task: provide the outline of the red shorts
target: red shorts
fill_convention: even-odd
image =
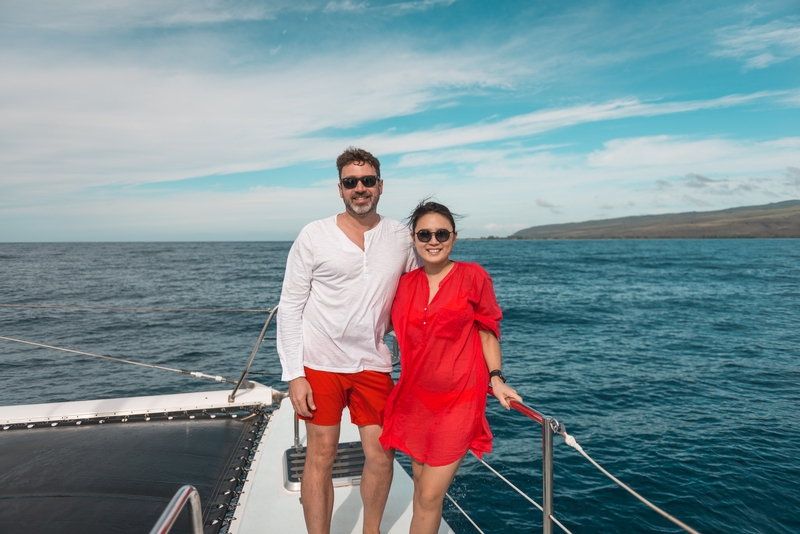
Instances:
[[[384,410],[387,399],[395,384],[389,373],[365,370],[361,372],[348,374],[314,370],[305,366],[305,375],[311,387],[316,408],[311,419],[297,415],[299,419],[321,426],[332,426],[340,424],[344,407],[349,407],[351,422],[358,426],[383,425]]]

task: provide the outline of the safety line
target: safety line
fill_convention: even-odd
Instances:
[[[568,534],[572,534],[566,527],[551,514],[551,515],[548,516],[563,530]]]
[[[558,429],[553,429],[559,434],[563,436],[567,444],[575,449],[585,457],[589,461],[602,472],[624,489],[630,493],[639,500],[664,517],[685,530],[693,534],[700,534],[700,533],[666,512],[643,497],[635,491],[615,477],[602,467],[587,454],[577,442],[573,436],[569,435],[563,425],[558,425]]]
[[[119,358],[80,351],[49,345],[7,337],[0,335],[0,339],[29,345],[57,350],[70,353],[98,358],[123,363],[188,375],[199,378],[235,384],[236,381],[218,376],[207,375],[201,372],[195,372],[171,368],[157,365],[138,362]]]
[[[470,451],[476,459],[486,467],[499,478],[502,480],[519,494],[526,499],[542,512],[544,511],[542,506],[541,506],[516,486],[507,479],[481,458],[478,458],[474,451]],[[562,529],[568,534],[573,534],[552,515],[548,516]]]
[[[57,309],[61,309],[117,311],[157,311],[180,312],[220,313],[270,313],[273,309],[229,309],[207,308],[172,308],[150,307],[111,307],[95,306],[39,305],[11,304],[0,304],[0,307],[11,308]]]
[[[449,493],[445,493],[446,496],[450,501],[464,516],[476,529],[476,530],[482,534],[485,534],[480,528],[472,519],[457,503],[450,495]]]
[[[536,502],[492,467],[486,462],[482,459],[477,457],[474,451],[470,450],[474,457],[508,485],[531,503],[538,509],[543,512],[543,507]]]

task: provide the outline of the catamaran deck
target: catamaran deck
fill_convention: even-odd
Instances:
[[[203,533],[260,534],[267,532],[305,532],[305,526],[298,492],[285,488],[284,452],[294,446],[294,413],[287,398],[277,407],[273,403],[273,389],[250,382],[230,403],[226,391],[0,407],[0,523],[5,534],[109,532],[132,533],[149,532],[177,490],[188,483],[201,493]],[[396,461],[395,474],[381,528],[382,533],[408,533],[412,511],[413,482]],[[333,534],[361,533],[362,529],[362,504],[356,475],[355,484],[336,487],[332,529]],[[358,430],[344,413],[340,442],[359,442]],[[188,512],[183,511],[174,532],[189,531]],[[453,533],[443,521],[439,533]],[[304,424],[299,426],[300,441],[305,442]]]

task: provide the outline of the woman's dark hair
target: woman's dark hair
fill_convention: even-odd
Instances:
[[[415,231],[418,220],[422,217],[429,214],[438,214],[444,216],[451,224],[454,232],[456,231],[455,218],[461,218],[460,215],[452,213],[449,208],[439,203],[430,200],[426,198],[419,203],[407,219],[409,228],[414,232]]]
[[[351,146],[349,147],[337,158],[336,163],[340,179],[341,175],[342,169],[349,164],[354,163],[359,165],[370,164],[374,169],[379,178],[380,176],[380,161],[369,152],[365,150]]]

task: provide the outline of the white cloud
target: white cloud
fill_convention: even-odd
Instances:
[[[362,63],[374,65],[370,74],[354,83],[350,72],[328,57],[315,58],[277,72],[237,75],[192,73],[139,68],[115,68],[94,66],[46,68],[0,60],[0,173],[4,182],[68,183],[83,186],[125,182],[138,183],[285,166],[304,161],[327,160],[347,144],[335,136],[311,140],[303,137],[325,128],[345,129],[382,119],[418,112],[436,103],[453,89],[505,84],[502,64],[480,65],[471,58],[456,56],[425,56],[409,52],[396,54],[391,61],[377,61],[388,56],[382,48],[363,55]]]
[[[5,61],[0,84],[0,169],[5,183],[56,184],[83,187],[113,183],[141,183],[282,167],[300,162],[328,160],[341,150],[343,142],[335,135],[308,137],[312,132],[330,128],[345,129],[388,118],[420,112],[449,96],[452,90],[468,91],[478,87],[500,86],[508,82],[503,63],[452,55],[426,56],[409,52],[392,54],[393,61],[373,61],[368,54],[360,62],[374,65],[371,75],[352,84],[350,73],[326,58],[316,58],[279,71],[237,76],[171,72],[142,68],[74,67],[44,68]],[[511,140],[577,124],[741,105],[778,95],[766,92],[700,101],[648,103],[631,99],[542,110],[497,121],[478,122],[465,126],[423,129],[415,132],[364,135],[347,140],[385,155],[451,149],[487,142]],[[373,50],[372,57],[387,57],[383,50]],[[401,163],[414,164],[412,154]]]
[[[497,228],[523,223],[523,227],[537,225],[636,215],[690,211],[698,208],[719,209],[743,205],[754,205],[800,197],[800,174],[793,162],[800,162],[800,138],[791,137],[759,142],[721,139],[693,139],[671,135],[609,140],[602,149],[585,154],[566,147],[542,150],[482,148],[433,151],[403,157],[395,171],[415,176],[415,184],[407,189],[422,191],[421,183],[438,183],[440,199],[454,209],[473,214],[465,222],[467,226],[464,236],[498,234]],[[438,169],[448,161],[457,167],[458,182],[426,177],[426,169]]]
[[[350,0],[344,0],[339,2],[330,1],[324,8],[324,12],[333,12],[342,11],[347,12],[362,11],[368,7],[370,3],[366,2],[355,3]]]
[[[240,0],[236,2],[221,0],[115,0],[111,2],[103,0],[82,0],[78,2],[64,2],[57,0],[27,0],[23,2],[3,2],[3,20],[6,25],[35,28],[46,28],[63,30],[88,31],[117,28],[190,26],[240,21],[272,20],[282,11],[307,11],[315,8],[317,4],[306,0],[272,0],[265,2],[258,0]]]
[[[705,175],[730,173],[735,174],[782,169],[796,161],[800,161],[800,137],[791,137],[762,142],[736,141],[724,139],[693,139],[670,136],[653,136],[627,139],[617,139],[604,143],[604,149],[591,152],[586,159],[589,167],[613,169],[617,172],[631,170],[635,173],[647,169],[660,169],[665,176],[683,175],[693,173]]]
[[[379,134],[362,137],[363,144],[380,148],[381,153],[411,152],[442,149],[488,142],[522,138],[579,124],[622,119],[634,117],[646,117],[744,105],[759,100],[785,94],[781,92],[760,92],[747,95],[731,95],[715,99],[677,102],[643,102],[635,98],[549,109],[515,116],[495,122],[480,122],[466,126],[434,129],[406,134]]]
[[[395,9],[399,11],[424,11],[441,6],[445,7],[451,5],[457,1],[455,0],[420,0],[418,1],[402,2],[391,4],[387,7],[391,9]]]
[[[687,22],[685,4],[659,12],[659,30],[654,37],[651,5],[621,10],[607,4],[542,10],[537,5],[513,10],[520,17],[504,26],[502,13],[484,19],[469,5],[459,6],[459,19],[440,31],[430,31],[433,19],[422,11],[449,6],[453,1],[288,0],[225,2],[221,0],[62,1],[4,2],[0,56],[0,233],[9,231],[8,216],[64,232],[84,224],[103,230],[156,232],[159,226],[213,237],[217,231],[247,239],[248,227],[272,221],[251,200],[268,207],[287,238],[310,218],[339,209],[339,197],[324,184],[304,189],[275,188],[232,193],[173,191],[159,195],[140,184],[218,174],[221,182],[231,173],[296,166],[307,171],[316,161],[330,169],[334,156],[350,143],[364,146],[382,157],[389,176],[382,212],[401,218],[426,193],[469,214],[463,236],[496,234],[531,225],[670,210],[702,203],[719,208],[798,192],[798,138],[749,141],[745,121],[720,112],[702,114],[696,128],[689,120],[660,120],[624,120],[739,107],[759,121],[762,107],[797,114],[800,90],[767,91],[718,97],[717,86],[742,91],[735,75],[707,85],[697,66],[697,43],[714,23],[697,9]],[[718,54],[740,60],[751,69],[797,56],[796,19],[787,19],[763,25],[729,26],[717,33]],[[367,21],[381,37],[362,32],[340,32],[343,20],[356,27]],[[786,89],[774,76],[760,87]],[[678,91],[696,86],[703,99]],[[549,137],[548,132],[594,123]],[[665,136],[660,133],[683,131],[688,136]],[[326,8],[343,16],[322,16]]]
[[[661,136],[656,138],[611,140],[605,148],[608,158],[574,152],[478,149],[443,152],[450,156],[460,153],[458,172],[447,166],[388,166],[381,213],[401,220],[421,198],[432,195],[467,218],[458,223],[461,237],[507,235],[528,226],[614,217],[752,205],[800,197],[800,171],[792,164],[800,160],[800,137],[761,142],[690,139]],[[77,235],[98,239],[291,239],[307,221],[342,209],[333,181],[324,181],[312,187],[256,187],[247,191],[227,192],[170,191],[152,196],[96,192],[89,196],[68,192],[65,197],[55,190],[39,193],[34,201],[2,198],[0,240],[33,238],[37,235],[50,235],[49,239],[74,239]],[[653,154],[666,149],[677,161],[663,159],[648,163],[645,156],[633,167],[625,162],[631,148]],[[717,149],[706,161],[696,155],[709,149],[709,142]],[[428,161],[437,161],[437,151],[430,151]],[[51,215],[41,218],[43,210]]]
[[[800,22],[795,18],[785,20],[777,20],[761,25],[740,25],[723,28],[717,32],[717,43],[720,48],[712,54],[721,57],[731,57],[743,62],[746,69],[759,69],[800,56]]]
[[[226,239],[236,236],[241,239],[274,240],[293,239],[301,227],[309,222],[307,212],[334,213],[342,207],[334,185],[299,189],[277,187],[256,187],[247,191],[229,192],[178,192],[150,197],[104,194],[88,196],[72,195],[64,197],[43,192],[37,199],[36,205],[3,207],[0,225],[0,242],[11,240],[41,240],[41,235],[47,235],[52,240],[74,240],[76,236],[89,236],[93,240],[203,240]],[[47,217],[41,217],[43,208],[49,213]]]
[[[788,185],[800,187],[800,168],[789,166],[791,167],[787,167],[785,175],[786,176]]]

